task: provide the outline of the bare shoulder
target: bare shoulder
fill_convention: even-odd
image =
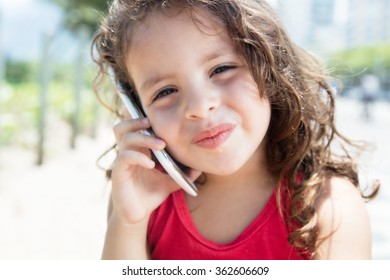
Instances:
[[[319,199],[317,205],[317,211],[321,208],[326,207],[328,203],[334,203],[341,202],[350,204],[351,203],[364,203],[359,190],[354,184],[346,178],[333,176],[330,176],[325,179],[325,181],[320,190],[320,194]]]
[[[358,188],[345,178],[339,177],[328,177],[325,181],[320,191],[319,198],[316,204],[316,209],[318,216],[318,223],[320,243],[319,251],[315,258],[322,259],[367,259],[371,258],[371,230],[367,210],[363,199]]]

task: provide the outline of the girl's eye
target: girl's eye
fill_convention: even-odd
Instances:
[[[153,97],[153,101],[154,101],[161,98],[169,95],[177,91],[176,89],[172,88],[166,88],[158,92],[154,98]]]
[[[212,72],[210,77],[214,76],[214,75],[222,73],[227,71],[228,70],[236,68],[236,66],[230,65],[225,65],[218,67]]]

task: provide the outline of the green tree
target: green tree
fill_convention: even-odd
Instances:
[[[390,44],[382,44],[384,45],[379,45],[363,47],[356,48],[344,50],[340,52],[336,53],[332,55],[332,60],[337,71],[344,71],[348,67],[351,71],[355,72],[359,72],[366,71],[372,73],[376,73],[377,69],[390,71]]]
[[[73,31],[77,31],[80,27],[84,27],[88,28],[88,31],[92,33],[97,27],[103,15],[107,12],[109,4],[112,0],[49,0],[49,1],[57,4],[64,9],[65,13],[65,23],[66,27]]]
[[[97,28],[103,17],[107,12],[110,0],[45,0],[56,4],[62,8],[64,12],[64,27],[71,31],[77,39],[77,52],[75,61],[74,76],[73,80],[74,90],[72,106],[70,119],[69,119],[72,129],[70,145],[74,149],[76,145],[76,139],[82,128],[83,110],[87,109],[81,104],[86,101],[82,93],[84,91],[85,67],[84,63],[86,58],[85,48],[90,44],[89,40]],[[92,126],[95,127],[97,123],[93,123]],[[95,122],[97,118],[95,115],[94,122]],[[44,112],[44,108],[40,111]]]
[[[377,75],[381,79],[382,87],[386,88],[390,87],[388,80],[390,73],[390,43],[385,44],[375,45],[344,50],[340,52],[332,54],[328,65],[333,69],[333,74],[340,77],[347,85],[356,86],[360,83],[360,79],[361,75],[369,73]]]
[[[22,61],[18,61],[6,60],[6,65],[5,70],[6,68],[5,77],[6,81],[7,81],[12,84],[21,84],[21,83],[30,81],[32,77],[31,78],[32,67],[31,63]]]

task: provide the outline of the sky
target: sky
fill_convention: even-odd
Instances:
[[[65,60],[68,58],[71,59],[75,52],[74,41],[68,33],[59,30],[61,24],[62,14],[61,9],[53,4],[48,0],[0,0],[0,55],[8,59],[26,61],[24,60],[34,61],[39,60],[41,56],[44,34],[53,34],[52,56]],[[268,0],[271,2],[276,2],[279,0]]]
[[[58,33],[62,18],[60,9],[53,4],[43,0],[0,0],[0,49],[5,57],[17,60],[37,60],[41,55],[40,51],[43,43],[43,38],[45,34],[57,34],[56,39],[58,44],[65,44],[61,41],[68,41],[67,36]]]
[[[76,48],[75,43],[70,34],[60,29],[62,17],[62,13],[61,9],[53,4],[48,0],[0,0],[0,55],[13,60],[37,60],[42,56],[41,51],[43,43],[43,38],[45,34],[53,34],[52,55],[60,60],[72,59]],[[288,6],[289,15],[290,19],[286,26],[292,36],[298,43],[306,38],[305,28],[307,24],[304,17],[296,16],[300,8],[308,6],[308,0],[294,0],[294,5],[287,5],[289,0],[267,0],[275,8],[282,3]],[[336,22],[342,23],[345,19],[348,0],[339,0],[335,2],[337,6],[335,16]],[[294,10],[294,6],[299,6],[298,10]]]

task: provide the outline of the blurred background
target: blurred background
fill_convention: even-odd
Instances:
[[[103,171],[96,164],[97,158],[114,143],[111,129],[115,118],[98,103],[90,86],[96,70],[90,58],[90,42],[98,23],[107,10],[107,0],[0,0],[0,259],[99,259],[105,234],[107,200],[110,190]],[[294,0],[268,0],[276,10],[294,41],[320,57],[344,85],[337,98],[337,111],[336,120],[340,129],[352,139],[369,141],[375,147],[362,158],[361,179],[364,184],[370,184],[376,179],[381,180],[382,186],[378,197],[367,205],[371,220],[373,235],[373,259],[390,259],[390,191],[390,150],[388,142],[390,134],[390,0]]]

